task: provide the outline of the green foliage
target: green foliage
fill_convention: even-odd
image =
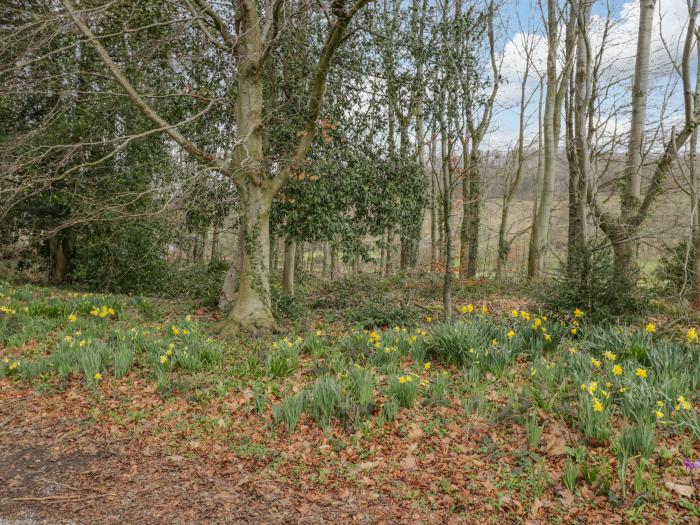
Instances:
[[[470,354],[470,350],[486,345],[486,340],[476,324],[457,323],[439,323],[434,326],[431,335],[425,344],[427,355],[443,363],[460,365],[469,363],[474,359]]]
[[[610,434],[611,422],[611,416],[614,409],[612,404],[603,399],[595,398],[591,396],[586,392],[580,392],[578,398],[578,409],[577,414],[579,427],[588,440],[595,442],[601,442],[607,440]],[[602,410],[596,410],[597,400]]]
[[[615,317],[628,317],[641,314],[648,303],[647,294],[642,288],[633,284],[639,280],[636,276],[622,277],[616,271],[613,260],[612,248],[606,243],[593,243],[573,255],[573,266],[567,269],[565,262],[545,285],[541,294],[541,299],[546,308],[555,312],[568,313],[579,307],[587,313],[589,321],[605,321]]]
[[[286,398],[272,408],[273,419],[276,424],[284,422],[288,433],[291,434],[295,431],[297,424],[306,404],[306,396],[305,392],[299,392],[298,394]]]
[[[451,385],[450,374],[446,372],[442,372],[433,376],[428,394],[428,397],[425,402],[433,405],[449,404],[448,396],[451,389]]]
[[[693,278],[692,272],[694,256],[695,256],[693,246],[684,241],[680,241],[674,245],[663,244],[662,251],[658,264],[654,272],[654,276],[659,282],[663,291],[668,294],[676,296],[681,295],[685,295],[691,290]]]
[[[102,372],[103,366],[101,348],[88,347],[80,354],[79,360],[81,369],[85,377],[85,381],[88,386],[95,386],[98,381],[97,374]]]
[[[347,378],[348,388],[354,399],[362,406],[367,406],[372,401],[374,392],[375,382],[374,374],[370,370],[357,366],[353,366],[348,371]]]
[[[655,431],[653,425],[645,423],[638,423],[623,428],[614,442],[613,446],[617,454],[621,457],[629,458],[636,456],[640,456],[648,460],[654,452],[656,442],[655,437]]]
[[[533,413],[526,419],[525,424],[525,428],[528,440],[528,444],[531,449],[536,449],[539,444],[544,430],[544,426],[538,424],[538,419],[537,414]]]
[[[298,359],[296,350],[293,348],[284,348],[269,353],[267,359],[267,366],[269,374],[273,377],[282,377],[290,375],[298,368]]]
[[[401,408],[410,408],[414,405],[418,390],[418,380],[410,375],[403,375],[401,376],[392,378],[389,384],[389,393],[396,401]]]
[[[351,322],[367,328],[412,324],[418,317],[418,312],[414,307],[406,305],[393,306],[382,303],[370,303],[364,306],[349,309],[347,312],[347,319]]]
[[[579,473],[579,468],[577,464],[573,461],[571,457],[567,456],[565,463],[564,470],[562,477],[562,481],[567,489],[572,493],[574,492],[576,485],[577,480]]]
[[[317,421],[322,428],[326,429],[341,400],[342,394],[341,386],[338,382],[335,377],[327,376],[318,379],[313,386],[309,403],[309,409],[313,418]]]
[[[74,266],[74,280],[92,290],[120,293],[158,294],[170,283],[170,267],[165,258],[167,235],[162,222],[154,220],[140,220],[132,222],[100,223],[90,226],[89,234],[80,237],[80,249],[76,251]]]
[[[387,423],[394,421],[400,407],[399,403],[396,399],[392,398],[383,404],[377,422],[378,427],[383,427]]]

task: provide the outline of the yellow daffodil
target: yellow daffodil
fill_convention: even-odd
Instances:
[[[663,419],[665,417],[663,412],[657,410],[656,412],[655,410],[655,415],[658,420]]]
[[[519,315],[519,313],[517,309],[513,309],[511,312],[512,317],[518,317]]]
[[[574,311],[574,317],[579,318],[581,318],[584,314],[584,312],[578,308],[577,307]]]
[[[591,358],[591,364],[596,368],[601,368],[601,362],[598,360],[592,357]]]
[[[78,318],[77,317],[74,313],[72,313],[68,315],[68,318],[67,318],[70,323],[74,323],[76,322]]]
[[[645,330],[648,333],[652,334],[656,332],[656,325],[650,322],[646,325]]]
[[[568,352],[572,354],[573,354],[577,353],[577,349],[574,347],[570,347],[569,349],[568,347]]]
[[[593,408],[595,412],[602,412],[603,410],[603,406],[601,402],[596,398],[593,398]]]
[[[171,328],[171,333],[172,331],[173,335],[177,335],[176,336],[180,334],[180,329],[175,325],[174,324]]]
[[[516,335],[514,331],[513,330],[509,330],[508,334],[507,332],[507,336],[510,340],[511,339]]]
[[[641,378],[646,378],[647,376],[647,371],[643,368],[636,368],[635,375]]]
[[[487,306],[485,305],[483,305],[481,309],[482,313],[484,314],[488,314],[489,312],[489,310]]]
[[[612,367],[612,373],[616,376],[621,376],[623,371],[621,366],[618,364],[617,364]]]
[[[167,363],[168,359],[167,355],[162,355],[161,354],[160,359],[161,364],[163,364]]]
[[[699,337],[696,329],[694,328],[689,328],[687,332],[686,337],[688,342],[691,343],[697,343],[699,339]]]
[[[94,377],[95,380],[98,381],[102,380],[102,374],[98,372],[97,372]]]
[[[607,358],[607,359],[611,361],[615,361],[617,358],[617,356],[613,353],[609,351],[607,351],[603,353],[603,356]]]
[[[424,365],[424,368],[426,371],[430,369],[431,368],[431,364],[430,362],[426,362]]]
[[[577,327],[576,329],[575,327],[570,329],[570,333],[573,335],[576,335],[577,333]]]

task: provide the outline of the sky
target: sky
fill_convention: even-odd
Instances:
[[[502,35],[497,43],[504,81],[500,86],[490,134],[484,141],[483,148],[505,150],[517,141],[520,89],[526,62],[524,49],[531,47],[534,65],[544,75],[547,53],[542,24],[542,16],[534,0],[506,0],[499,11],[499,28],[496,35]],[[604,81],[616,82],[603,103],[602,116],[606,123],[604,128],[608,133],[624,131],[629,128],[629,114],[627,106],[630,101],[631,81],[635,62],[639,16],[639,1],[625,2],[618,0],[596,0],[593,7],[591,25],[591,43],[596,53],[601,48],[603,31],[609,12],[613,21],[603,50]],[[688,8],[685,0],[657,0],[654,19],[651,60],[652,84],[649,97],[648,126],[655,127],[663,113],[668,132],[671,124],[679,122],[682,106],[682,89],[680,77],[672,65],[679,64],[688,20]],[[534,136],[537,130],[538,74],[531,68],[527,89],[528,96],[533,95],[527,109],[528,120],[527,131],[529,136]],[[672,93],[669,99],[665,93]],[[669,101],[664,107],[664,99]]]

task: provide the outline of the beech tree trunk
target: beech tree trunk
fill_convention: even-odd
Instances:
[[[233,306],[222,329],[222,335],[232,335],[242,330],[255,333],[268,332],[275,328],[275,321],[272,313],[269,280],[269,217],[271,209],[273,193],[269,188],[251,185],[246,193],[241,195],[241,225],[243,236],[243,257],[238,290]]]

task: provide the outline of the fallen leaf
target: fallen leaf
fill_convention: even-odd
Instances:
[[[566,454],[566,441],[563,437],[557,436],[551,436],[546,442],[546,451],[548,455],[555,456],[561,456]]]
[[[371,470],[380,464],[380,462],[376,461],[374,462],[364,462],[359,465],[358,470],[363,471]]]
[[[566,489],[558,490],[558,494],[560,498],[561,502],[564,507],[568,509],[572,507],[574,502],[574,498],[570,491]]]
[[[675,492],[681,496],[691,498],[695,491],[694,487],[688,485],[684,485],[671,482],[665,480],[664,484],[667,488],[673,492]]]
[[[415,469],[417,465],[415,457],[411,454],[408,454],[399,464],[399,468],[404,470],[408,470]]]

